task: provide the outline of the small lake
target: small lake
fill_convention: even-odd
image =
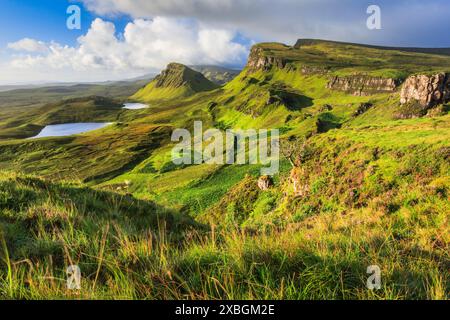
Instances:
[[[148,108],[149,106],[145,104],[139,103],[125,103],[124,105],[124,109],[132,110],[136,110]]]
[[[57,137],[68,136],[77,134],[84,133],[106,127],[112,123],[71,123],[67,124],[48,125],[42,129],[42,131],[36,136],[29,139],[51,137]]]

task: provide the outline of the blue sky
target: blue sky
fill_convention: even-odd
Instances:
[[[375,1],[357,0],[133,0],[3,0],[0,15],[0,84],[51,81],[95,81],[123,79],[161,70],[167,62],[176,61],[188,64],[215,64],[236,67],[244,65],[250,48],[253,43],[264,41],[275,41],[293,44],[297,38],[317,38],[382,45],[429,47],[450,47],[450,0],[379,0]],[[82,7],[82,30],[68,30],[66,26],[66,8],[73,3]],[[366,26],[367,15],[366,10],[371,3],[381,7],[382,30],[369,30]]]
[[[26,37],[37,39],[48,42],[55,41],[71,45],[75,45],[78,37],[84,34],[86,29],[98,15],[90,12],[84,8],[82,2],[78,1],[58,0],[1,0],[0,21],[0,47],[4,47],[8,43],[13,42]],[[78,4],[82,9],[82,30],[69,30],[65,27],[68,15],[66,13],[67,7],[71,4]],[[118,15],[113,20],[119,29],[123,28],[131,19],[128,15]]]

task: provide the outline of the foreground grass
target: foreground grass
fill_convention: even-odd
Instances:
[[[448,299],[449,281],[448,268],[449,262],[448,243],[435,241],[432,248],[420,243],[420,235],[427,231],[434,216],[423,217],[418,225],[408,218],[367,209],[355,209],[345,213],[332,213],[314,216],[295,223],[290,223],[284,228],[266,228],[265,232],[248,232],[232,225],[207,228],[187,218],[148,202],[117,194],[89,189],[75,184],[53,184],[47,181],[2,172],[0,200],[1,259],[0,280],[0,297],[8,299],[245,299]],[[371,291],[366,289],[366,267],[377,264],[382,270],[383,290]],[[66,267],[74,264],[79,265],[82,271],[82,289],[77,291],[66,290]],[[411,235],[399,238],[399,222],[404,233]]]

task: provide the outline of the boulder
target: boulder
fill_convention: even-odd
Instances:
[[[273,180],[270,176],[261,176],[258,180],[258,185],[259,189],[265,191],[267,190],[274,185]]]

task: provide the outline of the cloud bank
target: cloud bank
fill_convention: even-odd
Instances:
[[[381,45],[431,47],[450,47],[450,18],[450,2],[446,0],[376,0],[210,0],[78,0],[84,3],[86,9],[98,16],[84,36],[78,39],[77,45],[71,46],[54,42],[46,43],[39,40],[26,38],[8,45],[9,51],[13,52],[12,59],[1,66],[0,82],[14,79],[76,81],[95,81],[123,79],[161,70],[166,64],[173,61],[189,64],[212,64],[234,66],[245,64],[249,48],[253,42],[274,41],[292,44],[299,38],[316,38]],[[366,26],[368,5],[376,4],[381,7],[382,30],[369,30]],[[118,33],[112,21],[123,14],[131,18],[132,22],[128,23],[122,33]]]
[[[9,67],[18,70],[32,70],[37,73],[55,74],[57,79],[48,79],[55,81],[65,74],[72,79],[84,78],[85,80],[94,81],[122,79],[151,72],[157,72],[169,63],[174,61],[186,64],[240,65],[245,61],[249,48],[234,41],[235,33],[226,29],[206,28],[189,19],[181,19],[162,17],[156,17],[151,20],[137,19],[127,24],[123,33],[118,35],[114,24],[99,18],[95,19],[86,34],[78,39],[78,45],[73,47],[53,42],[49,43],[27,38],[13,43],[8,43],[8,48],[18,52],[10,62]]]
[[[206,25],[230,29],[237,29],[247,36],[258,41],[275,41],[292,43],[299,38],[321,38],[345,41],[398,46],[450,46],[450,36],[442,30],[450,28],[450,2],[446,0],[378,0],[374,1],[362,0],[202,0],[82,0],[88,9],[102,15],[128,14],[133,17],[146,18],[158,16],[169,17],[191,17]],[[366,29],[367,11],[368,5],[377,5],[381,7],[383,23],[383,30],[373,31]]]

